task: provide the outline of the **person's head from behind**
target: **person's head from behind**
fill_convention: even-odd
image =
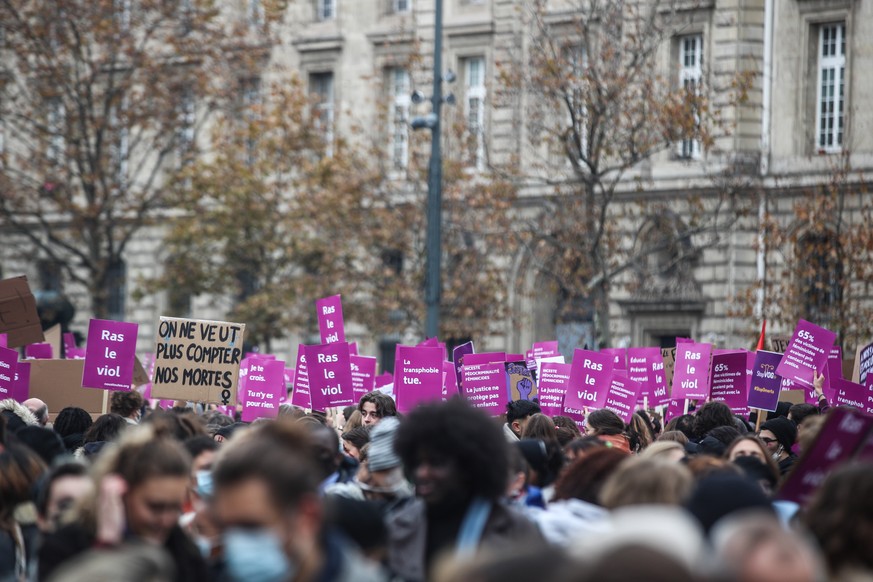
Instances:
[[[691,414],[685,414],[674,418],[668,422],[664,429],[665,433],[676,431],[681,432],[688,439],[694,438],[693,426],[695,417]]]
[[[575,421],[566,416],[558,415],[551,418],[555,425],[557,437],[559,442],[562,447],[566,447],[567,444],[582,436],[581,432]]]
[[[71,461],[55,466],[44,476],[39,485],[36,498],[37,522],[40,530],[47,534],[59,528],[65,514],[89,495],[93,495],[94,486],[86,465]]]
[[[658,440],[640,453],[640,457],[654,459],[671,462],[678,462],[683,460],[686,456],[686,451],[683,445],[676,441],[666,440],[662,441]]]
[[[600,496],[601,505],[610,509],[633,505],[664,505],[679,506],[690,493],[693,485],[693,478],[689,470],[680,463],[654,458],[635,457],[625,461],[611,474],[604,484]]]
[[[521,438],[529,438],[538,439],[544,441],[557,441],[557,434],[555,425],[551,418],[541,413],[536,413],[528,417],[521,434]]]
[[[12,519],[13,512],[17,505],[30,500],[33,487],[46,470],[45,465],[40,457],[26,446],[15,444],[0,448],[0,522],[5,523]]]
[[[797,439],[798,443],[803,438],[807,428],[806,423],[809,420],[813,420],[820,416],[819,409],[811,404],[803,403],[791,405],[788,412],[787,418],[795,423],[797,427]]]
[[[702,439],[715,428],[724,426],[731,427],[735,427],[734,418],[730,408],[722,402],[707,402],[695,413],[692,427],[693,437],[697,439]]]
[[[381,419],[386,417],[397,416],[397,411],[396,404],[393,398],[383,393],[377,391],[373,391],[362,396],[358,404],[358,410],[361,414],[361,421],[364,426],[376,425]]]
[[[138,538],[155,543],[164,544],[181,515],[190,482],[191,461],[190,456],[181,443],[165,430],[157,426],[147,425],[131,428],[119,439],[118,444],[104,451],[96,463],[94,471],[98,489],[105,490],[107,484],[119,478],[127,529]]]
[[[666,441],[671,442],[675,442],[679,443],[683,448],[689,441],[689,440],[686,434],[678,430],[670,430],[662,433],[658,436],[657,441],[660,442]]]
[[[618,449],[603,447],[591,451],[578,458],[566,468],[556,482],[554,500],[578,499],[593,504],[599,504],[599,498],[602,487],[608,478],[619,466],[623,462],[630,458],[627,453]]]
[[[588,428],[588,434],[593,436],[602,435],[607,436],[623,434],[626,428],[625,424],[617,414],[611,410],[605,408],[592,411],[586,418],[586,424]]]
[[[83,435],[93,425],[93,420],[90,414],[82,408],[74,407],[66,407],[61,410],[56,417],[52,427],[62,438],[70,435],[77,434]]]
[[[395,448],[408,473],[412,476],[417,495],[430,507],[458,508],[465,506],[474,496],[494,501],[504,494],[508,475],[508,446],[499,426],[483,412],[472,407],[459,398],[442,403],[430,403],[419,406],[402,421],[396,437]]]
[[[131,420],[135,422],[139,421],[142,415],[141,412],[144,402],[142,395],[138,392],[134,390],[129,392],[117,391],[113,392],[110,401],[110,412]]]
[[[342,459],[340,440],[335,430],[323,424],[312,422],[297,422],[309,431],[312,448],[313,458],[319,470],[317,474],[320,480],[325,480],[336,472],[340,466]]]
[[[533,415],[541,413],[541,408],[537,403],[529,400],[518,400],[507,403],[506,408],[506,420],[507,424],[516,436],[521,437],[529,418]]]
[[[602,448],[606,448],[606,443],[595,436],[584,436],[586,437],[577,438],[566,444],[563,448],[565,459],[568,464],[574,461],[590,451]]]
[[[261,424],[228,442],[221,451],[213,469],[214,496],[213,501],[214,515],[223,532],[228,573],[234,580],[249,570],[253,561],[279,579],[287,576],[292,564],[298,565],[316,556],[321,527],[322,507],[317,493],[319,468],[315,464],[311,432],[299,423],[280,421]]]
[[[100,442],[111,442],[116,440],[129,425],[120,415],[111,413],[105,414],[97,418],[85,434],[83,441],[86,444]]]
[[[21,403],[31,411],[36,418],[40,426],[46,426],[49,419],[49,413],[48,408],[45,402],[38,398],[30,398]]]

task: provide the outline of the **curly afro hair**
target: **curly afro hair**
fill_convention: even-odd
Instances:
[[[483,412],[472,407],[461,399],[453,399],[447,402],[424,404],[413,410],[401,423],[396,437],[395,448],[409,474],[414,472],[422,455],[439,455],[451,458],[457,463],[460,474],[464,476],[468,490],[474,495],[494,501],[504,494],[509,472],[507,443],[501,429],[495,421]]]

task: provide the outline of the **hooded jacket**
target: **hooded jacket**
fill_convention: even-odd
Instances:
[[[39,424],[35,416],[28,408],[14,400],[10,398],[0,401],[0,413],[6,421],[7,430],[13,434],[25,426],[35,426]]]

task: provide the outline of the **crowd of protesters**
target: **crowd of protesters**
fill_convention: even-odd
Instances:
[[[110,412],[94,420],[82,408],[63,408],[52,418],[42,401],[0,401],[0,580],[243,581],[633,581],[767,581],[873,580],[873,465],[847,464],[829,473],[806,508],[774,499],[780,483],[820,428],[828,406],[782,405],[765,420],[737,418],[725,404],[709,401],[663,425],[656,411],[637,411],[628,425],[608,409],[589,411],[582,430],[571,418],[545,416],[535,401],[512,401],[500,422],[458,399],[422,405],[401,416],[391,397],[376,391],[334,416],[282,405],[277,419],[245,424],[206,407],[179,402],[171,410],[152,410],[137,392],[112,394]]]

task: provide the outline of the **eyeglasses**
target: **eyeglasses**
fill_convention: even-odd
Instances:
[[[778,443],[778,439],[765,437],[758,437],[766,444]]]

